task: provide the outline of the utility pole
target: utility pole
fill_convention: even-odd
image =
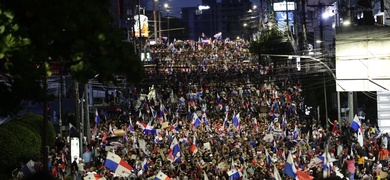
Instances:
[[[79,106],[81,113],[81,120],[80,135],[81,141],[82,143],[80,144],[82,148],[83,144],[85,129],[85,118],[84,114],[85,116],[84,106],[85,96],[86,96],[84,92],[81,99],[81,105]],[[81,149],[80,154],[83,154],[83,149]]]
[[[169,7],[167,10],[167,21],[168,25],[167,23],[168,29],[168,43],[170,43],[170,22],[169,11]]]
[[[161,32],[161,5],[160,0],[158,0],[158,14],[159,12],[158,16],[158,20],[159,26],[158,24],[159,28],[159,37],[160,39],[162,35]]]
[[[349,122],[353,122],[352,121],[354,117],[354,99],[353,101],[354,97],[354,92],[350,91],[348,93],[348,102],[349,114],[348,118]]]
[[[76,81],[74,81],[75,91],[75,111],[76,125],[77,131],[78,129],[80,139],[79,140],[79,148],[80,156],[82,153],[82,146],[83,142],[82,129],[82,125],[80,119],[80,100],[79,87],[79,83]]]
[[[340,128],[340,132],[342,132],[343,121],[341,117],[341,113],[340,102],[340,93],[339,91],[335,92],[337,93],[337,101],[338,115],[338,120]]]
[[[325,117],[326,127],[329,127],[328,119],[328,115],[327,100],[327,92],[326,87],[325,76],[324,74],[323,79],[324,92],[325,110]]]
[[[140,7],[141,5],[140,0],[138,0],[138,15],[139,31],[139,43],[140,47],[139,45],[140,51],[139,49],[140,54],[138,55],[142,56],[142,49],[143,51],[142,44],[142,34],[141,19],[141,15],[140,17],[141,13],[141,7]]]
[[[323,40],[324,42],[323,35],[323,29],[324,31],[323,22],[322,15],[324,12],[324,8],[330,6],[334,6],[332,5],[325,5],[324,3],[320,2],[319,1],[318,5],[307,5],[308,7],[312,7],[316,8],[318,14],[318,18],[316,18],[320,20],[319,25],[319,29],[320,33],[319,34],[321,42],[320,43],[320,47],[322,51],[324,43]],[[318,9],[319,7],[319,11]]]
[[[307,48],[307,34],[306,36],[307,31],[306,24],[307,26],[306,19],[306,0],[301,0],[302,13],[303,23],[302,21],[302,26],[303,42],[303,49],[306,50]]]
[[[320,48],[322,51],[324,46],[323,31],[323,22],[322,17],[318,18],[320,19],[320,27],[319,25],[320,31],[320,40],[321,40],[320,44]],[[323,7],[324,9],[323,3],[319,2],[319,5],[318,5],[320,9],[319,12],[320,10],[320,16],[322,16],[323,12]]]
[[[157,40],[157,28],[156,13],[156,2],[155,0],[151,0],[153,1],[153,12],[154,26],[154,39],[156,43]]]
[[[89,102],[88,90],[89,82],[85,84],[84,92],[85,96],[85,112],[86,128],[86,135],[87,143],[89,144],[91,139],[90,136],[90,126],[89,109],[89,104],[88,100]]]
[[[43,130],[42,140],[43,158],[43,168],[44,172],[49,172],[48,161],[48,129],[48,120],[49,122],[48,113],[48,99],[47,95],[48,87],[48,77],[46,69],[44,69],[44,74],[43,76],[44,80],[43,87],[45,91],[43,103],[43,125],[42,132]],[[46,67],[44,66],[43,66],[41,67]]]
[[[288,1],[285,1],[286,5],[286,21],[287,33],[289,33],[289,17],[288,13],[289,13],[288,5]]]
[[[63,124],[62,126],[62,102],[63,86],[63,62],[61,57],[60,62],[61,65],[59,70],[60,78],[60,84],[58,96],[59,104],[59,121],[60,133],[61,139],[63,134],[62,131],[63,131],[62,128]]]

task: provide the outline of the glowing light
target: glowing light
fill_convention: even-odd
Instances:
[[[348,21],[344,21],[343,24],[345,26],[347,26],[351,24],[351,22],[347,20]]]
[[[198,8],[198,10],[206,10],[210,9],[210,6],[206,5],[199,5]]]

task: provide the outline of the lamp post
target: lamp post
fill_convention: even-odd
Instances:
[[[159,11],[158,16],[158,25],[159,23],[158,27],[159,25],[159,31],[158,29],[159,33],[159,37],[160,39],[162,35],[161,32],[161,7],[160,0],[158,0],[158,13]]]
[[[263,54],[260,56],[279,57],[297,58],[303,58],[318,62],[326,68],[331,74],[333,78],[336,82],[336,85],[340,87],[341,89],[346,90],[339,84],[338,84],[336,80],[337,80],[336,76],[332,69],[325,63],[321,60],[320,59],[309,56],[292,55],[288,55],[270,54]],[[337,91],[337,101],[338,117],[339,123],[342,124],[341,114],[340,103],[340,93],[341,92]],[[327,112],[325,112],[326,114],[327,116]],[[327,99],[324,100],[327,101]],[[326,106],[325,108],[327,108]],[[327,119],[326,120],[327,122]]]
[[[166,2],[164,5],[165,9],[166,7],[167,15],[167,27],[168,31],[167,29],[168,33],[168,44],[170,41],[170,31],[169,16],[169,8],[170,8],[168,4]]]
[[[86,83],[84,88],[85,102],[85,110],[86,128],[86,136],[87,142],[89,145],[91,141],[90,126],[90,117],[89,112],[90,105],[93,105],[93,97],[92,92],[93,92],[91,84],[93,80],[99,76],[99,74],[96,74],[93,78],[88,81],[88,83]],[[89,104],[89,100],[90,102],[92,104]]]
[[[153,0],[153,17],[154,23],[153,21],[154,25],[154,39],[156,43],[157,41],[157,28],[156,13],[156,1],[158,0]]]

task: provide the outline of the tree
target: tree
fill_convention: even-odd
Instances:
[[[0,125],[0,131],[3,133],[0,133],[0,148],[2,149],[2,153],[0,153],[0,166],[5,168],[0,169],[0,174],[12,171],[16,167],[18,166],[20,162],[27,162],[31,159],[35,161],[39,160],[42,147],[41,146],[42,129],[43,119],[41,115],[28,113],[20,116],[17,116],[10,122]],[[50,124],[48,127],[48,146],[53,147],[55,143],[55,131],[53,126],[48,122],[46,122]]]
[[[128,81],[136,83],[141,81],[144,76],[144,72],[140,59],[135,53],[131,44],[122,42],[122,34],[121,30],[112,26],[109,11],[109,1],[101,1],[98,3],[93,0],[86,0],[82,1],[74,0],[33,0],[29,1],[19,0],[10,1],[2,2],[0,7],[8,8],[14,15],[14,18],[8,20],[10,25],[19,24],[19,28],[17,32],[9,30],[8,33],[12,36],[26,38],[18,38],[20,43],[13,46],[20,48],[15,48],[5,51],[10,55],[1,57],[3,67],[7,64],[8,69],[2,68],[0,73],[7,74],[16,82],[24,82],[28,80],[29,89],[34,91],[30,93],[29,91],[22,92],[21,89],[26,90],[24,83],[14,84],[10,84],[9,102],[14,102],[12,106],[6,105],[2,115],[16,113],[11,110],[16,107],[22,99],[35,99],[38,101],[43,101],[46,93],[41,87],[44,73],[50,75],[50,71],[49,62],[60,60],[75,80],[81,83],[85,83],[99,73],[98,79],[103,82],[107,82],[113,80],[116,75],[125,75]]]
[[[12,122],[15,123],[23,124],[24,127],[28,127],[28,128],[36,133],[41,137],[43,136],[42,132],[43,126],[43,117],[44,116],[30,113],[27,113],[22,115],[16,116]],[[54,126],[49,122],[47,122],[49,125],[47,129],[48,133],[48,141],[47,146],[52,147],[54,146],[56,140],[56,136]]]
[[[27,48],[30,43],[30,40],[20,34],[20,27],[18,23],[15,23],[14,13],[0,4],[0,81],[0,94],[2,94],[2,98],[0,98],[0,116],[6,116],[18,112],[20,108],[19,104],[22,99],[31,99],[35,100],[41,97],[40,85],[37,79],[39,76],[33,63],[29,61],[27,53],[28,53]],[[25,90],[29,88],[29,92]]]
[[[272,30],[265,30],[257,41],[255,41],[251,42],[250,47],[250,52],[254,53],[261,57],[261,54],[293,54],[294,50],[291,44],[291,43],[279,30],[275,29],[270,29]]]

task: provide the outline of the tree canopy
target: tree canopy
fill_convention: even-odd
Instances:
[[[61,61],[64,68],[68,70],[74,79],[81,83],[85,83],[98,74],[98,79],[102,82],[112,81],[116,75],[125,75],[128,81],[136,83],[142,80],[144,73],[140,59],[135,53],[132,43],[122,42],[122,31],[112,25],[112,19],[109,12],[110,1],[78,0],[33,0],[29,1],[19,0],[0,2],[0,60],[1,64],[0,75],[7,75],[6,83],[0,82],[0,86],[8,86],[8,90],[0,87],[1,91],[7,90],[8,94],[7,101],[14,103],[0,111],[1,115],[6,115],[14,113],[15,109],[22,99],[31,99],[40,101],[45,93],[42,89],[42,81],[44,72],[50,75],[51,70],[49,64],[53,61]]]
[[[0,166],[5,168],[0,168],[0,174],[11,171],[18,166],[20,162],[26,162],[31,159],[35,161],[39,160],[41,151],[41,140],[43,124],[43,117],[39,115],[27,113],[21,116],[16,116],[13,121],[8,123],[0,124],[0,129],[2,133],[0,133],[0,148],[2,149],[2,153],[0,153]],[[55,143],[55,131],[53,126],[48,122],[48,146],[53,147]]]
[[[256,41],[251,42],[250,47],[250,51],[260,56],[262,55],[260,54],[292,54],[294,51],[292,46],[290,42],[287,37],[286,37],[277,29],[273,28],[273,29],[263,31],[259,39]]]

